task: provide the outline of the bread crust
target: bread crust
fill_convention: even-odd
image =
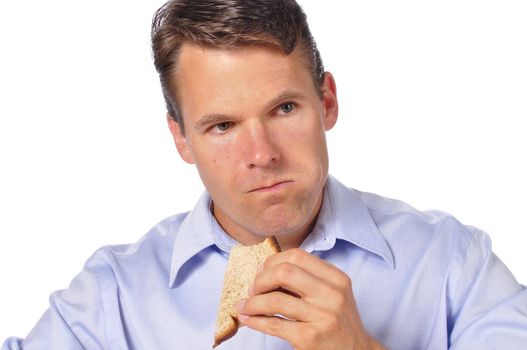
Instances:
[[[247,296],[247,290],[254,280],[258,266],[262,264],[269,256],[281,251],[279,244],[274,236],[269,236],[261,243],[251,246],[236,245],[231,251],[227,268],[224,278],[224,282],[217,319],[213,348],[219,345],[236,334],[239,327],[241,326],[237,318],[236,303],[241,299]],[[239,275],[237,269],[245,273],[244,275]]]
[[[219,345],[223,342],[234,336],[237,332],[238,328],[240,327],[239,322],[237,318],[231,316],[233,323],[227,328],[223,330],[224,331],[218,334],[215,334],[213,348],[217,347]]]
[[[275,236],[271,236],[267,238],[266,239],[271,246],[272,246],[275,251],[275,253],[277,253],[281,251],[281,248]]]

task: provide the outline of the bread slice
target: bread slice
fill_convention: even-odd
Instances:
[[[267,258],[275,253],[280,252],[280,248],[274,236],[266,238],[262,243],[250,246],[246,246],[238,244],[232,248],[224,278],[224,282],[216,324],[213,348],[217,346],[224,341],[235,335],[240,326],[237,317],[238,313],[236,309],[236,305],[239,300],[248,297],[248,290],[252,284],[259,266],[264,263]]]

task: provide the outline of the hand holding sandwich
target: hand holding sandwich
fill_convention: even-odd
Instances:
[[[297,350],[328,349],[382,349],[384,348],[368,335],[362,324],[355,302],[350,278],[335,266],[300,249],[291,249],[272,256],[268,258],[257,275],[253,285],[249,291],[249,297],[238,303],[239,321],[253,329],[285,339]]]

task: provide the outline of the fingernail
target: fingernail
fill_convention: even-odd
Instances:
[[[248,290],[248,295],[251,296],[253,295],[254,285],[251,285]]]
[[[262,271],[264,266],[263,266],[264,264],[263,263],[259,265],[257,270],[256,273],[257,274],[258,274]]]
[[[244,309],[246,303],[246,299],[241,299],[237,304],[237,309],[240,314]]]

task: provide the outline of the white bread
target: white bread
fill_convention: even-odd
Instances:
[[[235,335],[240,326],[237,317],[238,313],[236,309],[236,305],[239,300],[248,297],[248,290],[252,284],[259,266],[264,263],[268,257],[280,251],[280,248],[275,237],[268,237],[261,243],[250,246],[246,246],[238,244],[232,248],[224,278],[224,282],[216,324],[213,348],[217,346],[224,341]]]

